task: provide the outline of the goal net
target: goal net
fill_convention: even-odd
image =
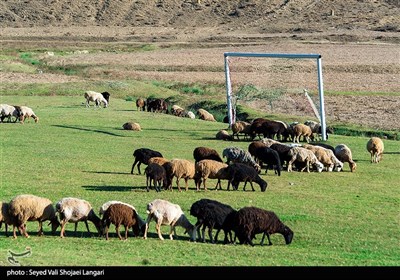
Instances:
[[[286,115],[292,119],[304,118],[317,121],[321,123],[322,132],[326,129],[324,106],[323,89],[322,68],[321,55],[317,54],[292,54],[228,52],[224,54],[227,98],[229,125],[231,126],[237,119],[237,107],[244,104],[267,114],[278,115]],[[323,141],[327,137],[323,134]]]

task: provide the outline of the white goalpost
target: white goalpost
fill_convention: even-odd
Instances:
[[[232,96],[232,90],[231,77],[229,63],[229,57],[242,57],[265,58],[273,58],[296,59],[312,59],[316,60],[317,68],[317,75],[319,98],[319,112],[308,94],[307,90],[304,90],[304,93],[311,105],[314,112],[318,118],[321,124],[322,131],[326,131],[326,125],[324,105],[323,81],[322,74],[322,56],[319,54],[295,54],[273,53],[254,53],[232,52],[225,52],[224,55],[225,70],[226,86],[227,102],[229,123],[230,128],[235,121],[235,119],[232,112],[235,111],[233,107]],[[323,141],[326,141],[326,134],[322,132],[322,137]]]

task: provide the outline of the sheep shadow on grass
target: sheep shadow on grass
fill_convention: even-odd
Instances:
[[[104,185],[100,186],[90,185],[83,185],[82,188],[92,191],[112,191],[117,192],[132,191],[132,187],[133,188],[135,187],[129,186],[110,186]],[[145,187],[144,188],[145,190]]]
[[[61,128],[65,128],[79,130],[85,131],[94,132],[100,133],[108,135],[122,137],[126,137],[126,135],[122,135],[113,133],[111,132],[105,131],[94,129],[80,127],[76,126],[58,125],[51,125],[53,126]]]
[[[131,175],[130,172],[122,172],[106,171],[81,171],[83,172],[90,173],[103,174],[107,174],[122,175]]]

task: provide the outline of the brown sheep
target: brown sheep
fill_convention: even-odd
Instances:
[[[209,159],[214,160],[219,162],[223,162],[222,158],[221,157],[218,152],[214,149],[206,147],[196,147],[193,152],[193,156],[195,160],[195,162],[198,162],[204,159]]]
[[[137,131],[141,131],[141,127],[140,124],[132,122],[128,122],[124,124],[122,125],[124,126],[122,126],[124,130],[130,130]]]
[[[216,121],[213,115],[204,109],[200,109],[202,108],[198,109],[197,114],[201,120],[216,122]]]
[[[334,149],[335,156],[342,162],[348,162],[351,172],[355,172],[357,166],[355,162],[353,161],[352,157],[352,153],[349,147],[344,144],[338,144]]]
[[[367,143],[367,145],[366,147],[371,156],[371,163],[379,163],[383,157],[384,148],[384,144],[382,140],[380,138],[376,137],[372,137]]]
[[[219,130],[216,135],[216,139],[221,140],[229,140],[227,141],[233,140],[233,137],[230,135],[229,135],[228,131],[221,129],[223,130]]]
[[[244,134],[245,140],[247,136],[250,136],[251,138],[251,124],[247,122],[243,121],[238,121],[234,123],[231,128],[233,133],[233,138],[236,136],[239,141],[239,133],[240,133]]]
[[[285,239],[285,244],[291,244],[294,234],[292,230],[282,222],[274,212],[255,207],[244,207],[237,211],[237,212],[233,219],[233,228],[239,240],[240,244],[251,244],[249,245],[254,246],[252,241],[255,237],[256,234],[263,233],[263,236],[260,244],[262,246],[264,242],[265,236],[267,236],[269,244],[267,245],[273,245],[270,239],[270,235],[275,233],[279,233],[283,235]]]
[[[210,159],[205,159],[200,161],[196,162],[195,167],[195,182],[197,191],[201,190],[200,189],[201,181],[203,181],[204,190],[207,190],[206,183],[207,178],[214,179],[219,179],[215,188],[216,190],[218,186],[221,190],[221,179],[229,180],[229,175],[227,171],[228,164]]]
[[[111,223],[115,224],[116,232],[120,240],[123,239],[118,228],[122,225],[124,225],[125,231],[125,239],[129,238],[128,237],[128,230],[132,227],[135,236],[139,236],[140,230],[139,223],[139,219],[137,212],[133,208],[128,206],[124,204],[116,203],[117,204],[112,204],[108,207],[103,216],[102,220],[103,230],[103,234],[105,234],[107,240],[109,239],[108,234],[109,228]]]
[[[307,142],[308,144],[310,141],[310,139],[314,139],[313,133],[310,127],[304,124],[298,123],[300,124],[296,124],[293,128],[293,140],[294,144],[295,142],[299,143],[300,137],[303,136],[303,137]]]

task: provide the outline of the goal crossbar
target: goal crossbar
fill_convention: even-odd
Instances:
[[[318,86],[320,106],[319,105],[320,115],[321,131],[324,132],[326,131],[326,126],[324,104],[323,82],[322,73],[322,56],[319,54],[299,54],[277,53],[255,53],[233,52],[225,52],[224,55],[225,72],[226,84],[227,102],[228,110],[229,126],[231,127],[235,121],[232,115],[232,89],[230,77],[229,62],[229,57],[255,57],[276,58],[299,59],[315,59],[317,63],[317,72]],[[326,133],[322,133],[322,137],[323,141],[326,141]]]

